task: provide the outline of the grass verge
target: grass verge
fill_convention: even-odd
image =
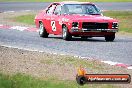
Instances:
[[[80,86],[78,85],[77,85],[75,81],[66,81],[56,80],[46,79],[44,80],[32,77],[28,75],[20,74],[20,73],[15,75],[9,76],[11,75],[6,75],[0,74],[0,88],[96,88],[97,86],[97,84],[91,85],[89,83],[89,86],[86,85],[78,87]],[[98,88],[117,88],[117,87],[110,84],[106,84],[102,85],[98,85]]]
[[[65,1],[63,0],[47,0],[49,1],[45,0],[20,0],[22,1],[16,0],[0,0],[0,2],[15,2],[13,1],[17,2],[15,1],[20,2],[52,2],[61,1]],[[132,2],[132,0],[77,0],[75,1],[79,1],[92,2]]]
[[[119,20],[119,28],[120,30],[119,31],[123,32],[132,33],[132,24],[131,26],[132,22],[132,11],[108,11],[104,12],[104,15],[109,16],[113,18],[115,18]]]
[[[132,33],[132,24],[131,26],[132,22],[132,11],[107,11],[103,13],[105,14],[103,15],[108,16],[119,20],[119,30],[120,28],[119,32],[123,32]],[[27,14],[29,15],[24,15],[13,18],[15,21],[20,22],[21,22],[34,25],[34,20],[35,14]]]
[[[35,14],[30,14],[26,15],[18,16],[14,18],[13,19],[13,20],[19,22],[29,24],[34,25],[34,22]]]

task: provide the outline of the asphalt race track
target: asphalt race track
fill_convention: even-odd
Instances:
[[[79,38],[75,38],[71,41],[65,41],[61,39],[61,36],[56,36],[50,35],[49,38],[40,38],[37,32],[31,32],[14,30],[0,29],[0,45],[3,45],[16,47],[34,50],[36,50],[54,53],[65,54],[74,55],[91,58],[92,59],[97,59],[101,60],[118,62],[125,63],[131,65],[132,65],[132,37],[128,36],[121,36],[117,35],[115,41],[113,42],[105,42],[104,38],[97,38],[97,37],[84,40]],[[30,10],[41,10],[44,6],[44,8],[50,3],[19,3],[15,2],[17,3],[0,3],[0,12],[11,11]],[[120,3],[115,3],[111,4],[111,5],[115,5],[108,7],[108,5],[106,5],[111,3],[97,3],[100,8],[101,5],[101,8],[105,8],[105,10],[132,10],[132,3],[124,3],[126,4]],[[124,5],[124,7],[118,7],[118,5]]]
[[[42,10],[43,9],[51,3],[34,2],[0,2],[0,12],[10,11],[14,11],[27,10]],[[132,8],[132,2],[128,2],[124,3],[120,2],[116,3],[117,2],[113,3],[94,3],[99,7],[101,8],[99,9],[106,10],[122,10],[120,11],[125,10],[130,10],[131,12]]]
[[[5,30],[0,30],[0,45],[3,45],[16,47],[25,48],[33,50],[38,50],[47,52],[65,54],[76,55],[86,57],[88,57],[92,59],[111,60],[109,61],[121,62],[132,65],[131,64],[132,60],[132,53],[131,55],[132,49],[132,37],[118,36],[116,36],[116,38],[114,42],[105,42],[104,38],[91,38],[87,40],[83,40],[79,38],[76,38],[71,41],[65,41],[61,39],[61,36],[54,36],[50,35],[49,38],[40,38],[37,32],[31,32],[23,31],[11,30],[3,29]]]

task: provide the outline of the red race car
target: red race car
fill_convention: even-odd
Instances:
[[[92,3],[88,2],[72,2],[68,1],[70,2],[55,2],[49,5],[46,9],[42,11],[37,15],[36,14],[35,21],[36,27],[39,28],[39,33],[40,37],[42,37],[47,38],[49,34],[60,35],[62,35],[62,37],[64,40],[68,40],[72,39],[72,36],[77,37],[85,38],[92,37],[105,37],[105,40],[108,41],[113,41],[115,38],[115,34],[118,30],[118,21],[115,19],[109,17],[103,16],[100,10],[97,6]]]

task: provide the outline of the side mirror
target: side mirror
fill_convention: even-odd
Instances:
[[[53,14],[57,15],[60,13],[56,12]]]
[[[57,15],[61,15],[61,13],[60,12],[56,12],[53,14]]]

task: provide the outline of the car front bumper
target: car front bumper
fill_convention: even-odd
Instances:
[[[71,28],[70,33],[72,34],[70,35],[77,36],[85,36],[98,37],[104,37],[106,35],[112,35],[116,33],[117,31],[118,33],[118,29],[81,29],[75,28]]]
[[[118,29],[83,29],[75,28],[71,28],[70,32],[72,33],[77,32],[118,32]]]

